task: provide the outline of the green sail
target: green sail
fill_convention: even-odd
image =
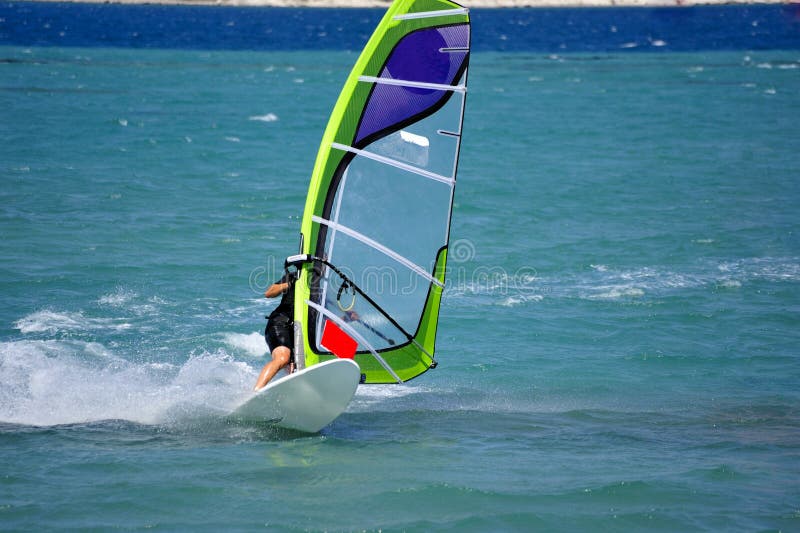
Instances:
[[[433,367],[439,308],[444,287],[450,222],[463,119],[470,40],[468,10],[448,0],[397,0],[391,5],[362,52],[344,86],[325,130],[311,179],[301,229],[301,253],[312,259],[301,263],[295,298],[296,355],[306,367],[337,356],[355,356],[365,383],[403,382]]]

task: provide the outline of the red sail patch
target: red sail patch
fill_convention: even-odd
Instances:
[[[321,342],[322,346],[333,353],[340,358],[354,359],[358,343],[332,321],[326,319],[323,331]]]

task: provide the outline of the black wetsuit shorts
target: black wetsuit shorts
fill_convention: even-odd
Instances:
[[[270,351],[280,346],[288,347],[293,352],[293,322],[290,318],[283,314],[278,313],[274,313],[269,317],[265,331],[265,335]]]

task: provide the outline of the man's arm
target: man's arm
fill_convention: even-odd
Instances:
[[[265,293],[265,298],[273,298],[279,296],[289,290],[290,283],[286,282],[284,283],[275,283],[270,286]]]

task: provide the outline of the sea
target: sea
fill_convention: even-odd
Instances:
[[[437,339],[438,367],[403,385],[360,386],[347,411],[317,435],[234,421],[228,414],[247,397],[267,356],[262,331],[273,302],[263,299],[264,286],[280,275],[284,256],[295,253],[310,171],[332,106],[357,54],[383,13],[380,9],[296,9],[4,2],[0,6],[0,531],[500,531],[800,531],[800,6],[793,4],[701,7],[472,10],[473,44],[462,152],[452,218],[450,259]]]

